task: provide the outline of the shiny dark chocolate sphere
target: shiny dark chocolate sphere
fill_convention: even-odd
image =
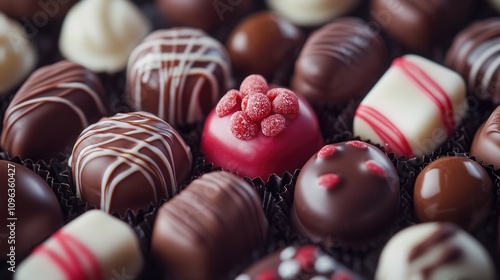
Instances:
[[[469,231],[476,229],[484,222],[487,216],[491,212],[493,205],[493,190],[491,181],[484,168],[473,160],[461,157],[442,157],[426,166],[417,177],[414,188],[414,205],[416,214],[421,222],[428,222],[441,221],[452,222]]]

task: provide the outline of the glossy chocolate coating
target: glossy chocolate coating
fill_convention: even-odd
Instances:
[[[261,12],[252,15],[240,23],[233,31],[226,43],[233,66],[245,76],[252,74],[259,74],[269,78],[272,74],[286,66],[300,49],[304,41],[303,32],[287,20],[271,12]]]
[[[12,17],[21,19],[28,26],[30,25],[40,27],[47,24],[48,21],[54,19],[61,19],[76,1],[74,0],[54,0],[50,1],[44,0],[43,1],[37,0],[17,0],[13,1],[9,0],[0,0],[0,11]]]
[[[399,206],[400,191],[398,174],[391,161],[384,153],[374,146],[360,141],[350,141],[326,146],[317,153],[305,164],[300,173],[296,183],[292,216],[296,229],[313,240],[333,244],[337,242],[354,246],[368,242],[372,238],[377,236],[395,220]]]
[[[459,73],[467,82],[469,91],[482,99],[489,98],[496,104],[500,104],[500,18],[492,18],[477,22],[462,31],[456,37],[451,47],[447,53],[445,65]]]
[[[15,246],[15,254],[16,261],[28,255],[32,248],[42,242],[63,225],[64,221],[63,214],[56,196],[45,181],[34,172],[19,164],[11,162],[0,160],[0,186],[2,186],[0,193],[0,207],[1,205],[0,217],[2,224],[0,231],[1,238],[0,247],[1,260],[8,258],[7,255],[10,251],[10,246]],[[14,198],[14,216],[8,216],[9,198],[12,193],[16,194]],[[15,222],[15,243],[9,243],[10,230],[7,226],[12,222]],[[13,183],[15,192],[7,191],[11,189],[8,182]],[[6,220],[13,217],[17,218],[17,220],[11,221]],[[14,178],[14,180],[9,181],[10,178]]]
[[[451,37],[471,15],[477,2],[473,0],[454,1],[442,0],[415,1],[409,0],[371,0],[372,7],[371,16],[377,21],[378,25],[392,37],[407,49],[413,52],[428,52],[436,45]]]
[[[149,113],[141,112],[136,112],[125,114],[117,114],[111,117],[102,119],[82,132],[74,147],[70,162],[73,177],[76,187],[77,194],[82,200],[110,213],[117,212],[124,214],[128,208],[134,211],[147,208],[151,203],[159,203],[161,199],[171,197],[190,173],[192,161],[190,149],[176,131],[167,123]]]
[[[166,203],[159,209],[153,229],[152,242],[152,248],[153,254],[160,267],[177,279],[195,280],[200,279],[220,279],[233,266],[243,259],[249,256],[250,252],[266,241],[268,225],[264,215],[259,197],[253,189],[247,182],[228,172],[221,171],[206,174],[192,182],[186,189]]]
[[[231,69],[229,57],[223,45],[200,30],[188,28],[174,28],[152,32],[133,52],[129,59],[127,73],[127,81],[128,103],[133,109],[138,111],[143,110],[155,114],[172,125],[180,126],[202,121],[220,98],[225,91],[229,89],[231,80]]]
[[[254,7],[256,0],[230,0],[232,1],[223,0],[156,0],[156,6],[165,19],[177,26],[184,26],[202,29],[206,31],[212,31],[217,28],[226,24],[231,21],[240,17],[249,12]]]
[[[320,248],[314,245],[304,245],[300,246],[290,246],[282,249],[265,257],[252,265],[234,280],[250,280],[271,279],[275,280],[294,279],[316,279],[315,276],[319,279],[348,279],[355,280],[360,278],[330,256],[326,255]]]
[[[477,131],[473,140],[470,153],[478,160],[488,164],[494,165],[495,169],[500,168],[500,106],[498,106],[492,113],[488,119],[481,125]]]
[[[292,87],[297,93],[302,95],[314,102],[343,103],[351,99],[363,96],[382,74],[388,63],[388,56],[386,47],[380,35],[366,28],[367,23],[360,19],[354,18],[342,18],[324,26],[309,37],[295,65],[295,71],[292,80]]]
[[[42,159],[48,160],[64,151],[67,146],[72,145],[82,130],[102,117],[107,114],[107,98],[99,78],[93,73],[79,65],[68,61],[62,61],[51,65],[40,68],[32,74],[15,95],[5,114],[1,142],[2,147],[12,156],[18,156],[35,160]]]
[[[417,217],[422,222],[445,221],[454,223],[469,231],[475,230],[483,223],[493,207],[493,190],[491,181],[484,168],[473,160],[461,157],[444,157],[432,162],[421,171],[416,180],[414,188],[414,206]]]
[[[255,138],[248,140],[237,139],[230,131],[230,124],[231,116],[218,117],[214,109],[209,115],[204,126],[201,142],[201,149],[208,161],[225,169],[237,172],[239,176],[252,178],[259,177],[265,180],[274,173],[281,177],[286,171],[293,172],[300,167],[324,144],[317,118],[313,110],[305,100],[299,98],[300,111],[296,118],[286,121],[286,128],[278,135],[271,137],[259,133]]]

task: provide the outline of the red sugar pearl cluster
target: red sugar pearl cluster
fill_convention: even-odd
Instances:
[[[260,130],[266,136],[275,136],[282,132],[286,126],[286,119],[292,119],[296,117],[299,111],[298,97],[292,91],[282,88],[276,88],[270,89],[265,79],[259,75],[250,75],[242,83],[239,91],[233,89],[227,92],[219,102],[216,107],[216,112],[217,116],[222,117],[232,114],[230,121],[230,129],[233,135],[239,139],[244,140],[248,140],[257,136]]]

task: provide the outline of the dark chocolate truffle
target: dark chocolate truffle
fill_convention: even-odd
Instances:
[[[367,23],[360,19],[354,18],[341,18],[321,28],[309,37],[295,65],[295,71],[292,80],[292,87],[298,94],[302,94],[308,99],[315,102],[343,103],[353,98],[364,96],[370,88],[383,73],[388,63],[388,56],[386,46],[379,34],[366,27]]]
[[[61,19],[76,1],[77,0],[14,0],[16,1],[8,0],[0,0],[0,11],[12,17],[22,19],[25,26],[29,28],[34,27],[41,27],[46,25],[49,20],[57,19]]]
[[[43,67],[34,72],[15,95],[5,114],[1,142],[2,147],[13,156],[18,156],[22,158],[43,159],[47,160],[64,151],[67,146],[72,145],[83,129],[107,114],[107,98],[99,78],[93,73],[79,65],[68,61],[63,61]]]
[[[159,209],[153,229],[152,242],[152,250],[156,260],[162,268],[177,279],[195,280],[200,279],[218,279],[237,263],[248,256],[252,251],[266,241],[268,225],[258,195],[247,182],[228,172],[221,171],[206,174],[192,182],[186,189],[165,204]]]
[[[64,219],[63,214],[55,194],[44,180],[34,172],[19,164],[11,162],[0,160],[0,186],[2,186],[0,193],[0,207],[1,205],[0,217],[2,224],[0,231],[0,259],[9,261],[10,259],[13,251],[14,264],[20,259],[28,255],[33,248],[48,237],[64,224]]]
[[[269,88],[263,76],[253,75],[243,81],[239,91],[231,90],[221,99],[217,106],[209,115],[205,123],[201,140],[201,149],[208,161],[225,169],[237,172],[239,176],[252,178],[260,177],[265,180],[274,173],[281,177],[286,171],[293,172],[300,167],[319,149],[324,145],[317,117],[307,101],[286,88]]]
[[[254,7],[256,0],[168,0],[156,0],[156,5],[161,15],[167,20],[177,26],[185,26],[197,28],[207,31],[212,31],[217,28],[228,23],[228,22],[238,18],[249,12]]]
[[[398,211],[400,193],[399,178],[396,170],[390,159],[380,150],[374,146],[360,141],[350,141],[325,146],[308,161],[302,169],[297,180],[294,197],[294,206],[292,212],[293,221],[298,231],[315,241],[322,241],[329,245],[338,242],[348,245],[364,244],[381,233],[390,224],[395,220]]]
[[[231,70],[229,57],[223,45],[200,30],[187,28],[174,28],[165,30],[158,30],[149,35],[132,53],[129,59],[127,73],[127,81],[128,103],[135,110],[144,110],[154,114],[173,125],[181,126],[202,121],[220,98],[225,91],[229,89],[231,80]]]
[[[500,104],[500,18],[493,18],[481,21],[470,26],[457,35],[451,47],[447,53],[445,64],[452,69],[459,73],[467,82],[469,91],[482,99],[490,98],[496,104]]]
[[[444,157],[432,162],[421,171],[416,180],[414,188],[414,206],[417,217],[422,222],[445,221],[454,223],[469,231],[477,229],[484,221],[493,208],[493,201],[494,195],[491,181],[484,168],[473,160],[462,157]]]
[[[233,31],[226,43],[233,66],[245,76],[252,74],[259,74],[268,78],[277,71],[281,70],[285,71],[290,64],[296,54],[300,49],[304,41],[303,32],[287,20],[271,12],[260,12],[247,18],[238,25]]]
[[[483,161],[484,163],[494,165],[495,169],[500,168],[500,106],[498,106],[492,113],[489,117],[479,128],[476,133],[472,143],[471,152],[470,150],[471,155],[477,158],[477,160]]]
[[[429,52],[431,48],[451,37],[471,15],[474,10],[476,0],[463,0],[459,1],[437,0],[418,1],[408,0],[371,0],[372,6],[371,16],[378,22],[379,26],[397,41],[410,51],[415,52]]]
[[[304,245],[300,246],[289,246],[265,257],[246,269],[243,273],[238,276],[235,280],[254,280],[269,279],[273,280],[298,279],[316,279],[320,280],[325,279],[340,279],[351,280],[362,279],[356,275],[330,256],[326,255],[320,248],[314,245]]]
[[[123,215],[128,208],[134,211],[147,208],[150,203],[158,203],[161,199],[170,197],[178,190],[179,186],[187,177],[191,170],[192,156],[189,148],[178,133],[167,123],[151,114],[143,112],[136,112],[125,114],[117,114],[112,117],[103,119],[87,128],[79,137],[74,147],[70,162],[78,196],[98,208],[111,213],[117,211]]]

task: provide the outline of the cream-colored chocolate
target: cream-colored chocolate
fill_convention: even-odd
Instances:
[[[151,29],[151,23],[133,2],[128,0],[83,0],[76,4],[72,8],[68,13],[62,27],[59,43],[59,47],[60,51],[64,57],[77,63],[95,72],[103,72],[114,73],[123,70],[126,66],[127,61],[130,54],[136,45],[148,34]]]
[[[17,22],[8,17],[2,13],[0,13],[0,94],[4,94],[8,92],[17,85],[35,68],[37,61],[37,54],[34,46],[29,40],[28,36],[21,25]]]
[[[49,239],[34,250],[29,257],[20,264],[14,275],[14,280],[29,280],[33,279],[44,280],[105,279],[110,280],[125,275],[129,278],[135,278],[141,271],[143,264],[143,260],[137,237],[131,227],[124,222],[99,210],[91,210],[70,223],[57,232]]]

